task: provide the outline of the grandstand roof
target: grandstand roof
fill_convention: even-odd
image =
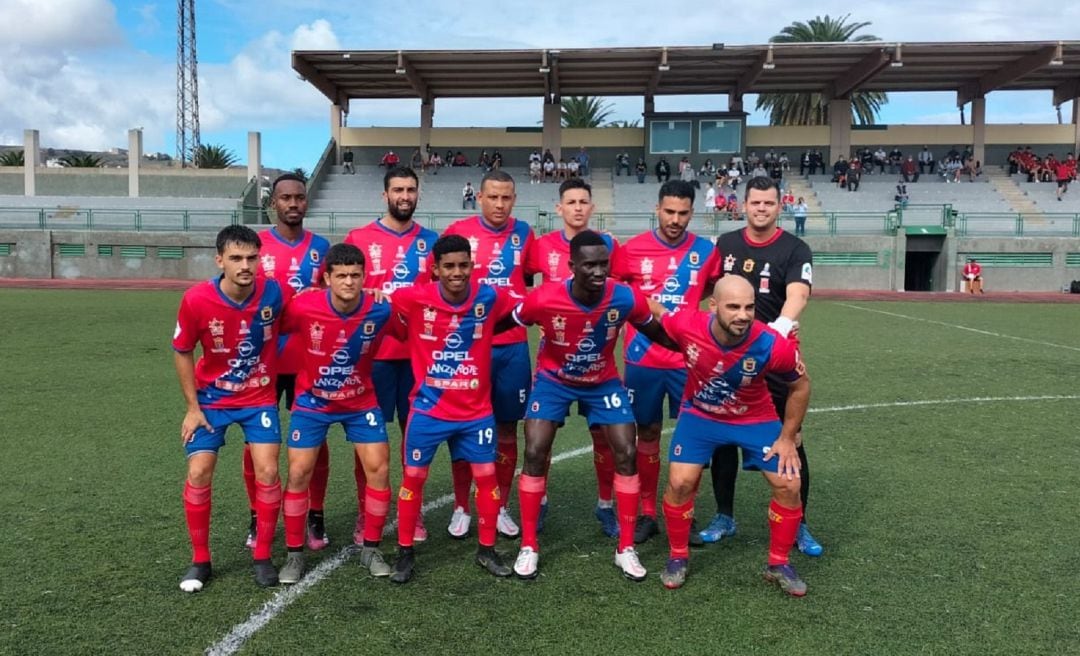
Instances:
[[[780,92],[819,92],[830,98],[846,97],[854,89],[895,92],[912,91],[957,91],[959,103],[996,90],[1053,90],[1055,104],[1080,96],[1080,41],[1024,42],[957,42],[915,43],[876,42],[739,45],[715,44],[711,46],[509,50],[295,51],[292,55],[293,68],[334,103],[345,104],[349,99],[410,98],[558,97],[562,95],[635,96]]]

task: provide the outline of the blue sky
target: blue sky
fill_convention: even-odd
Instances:
[[[974,0],[964,3],[912,0],[901,3],[817,1],[811,10],[795,0],[773,0],[766,15],[757,3],[727,6],[721,12],[699,3],[659,21],[656,2],[637,0],[597,0],[559,11],[539,11],[535,0],[435,2],[431,0],[344,2],[320,0],[196,0],[202,142],[224,144],[245,160],[247,131],[262,132],[264,166],[311,169],[329,139],[329,102],[290,70],[291,49],[451,49],[690,45],[714,43],[761,43],[789,22],[827,14],[873,23],[863,31],[891,41],[1076,39],[1080,3],[1000,0]],[[146,151],[175,151],[176,0],[1,0],[0,25],[19,25],[0,44],[0,144],[20,144],[24,128],[39,128],[43,147],[98,149],[126,146],[126,129],[143,126]],[[541,110],[540,99],[502,99],[495,101],[436,100],[435,127],[537,125]],[[885,123],[959,123],[953,94],[893,94],[880,118]],[[988,122],[1055,123],[1049,92],[998,92],[987,96]],[[419,101],[353,103],[351,126],[415,126],[419,120]],[[726,108],[725,97],[657,97],[658,111]],[[617,120],[640,118],[641,98],[612,98]],[[764,124],[763,116],[751,116],[751,124]],[[1070,106],[1062,108],[1066,122],[1071,116]]]

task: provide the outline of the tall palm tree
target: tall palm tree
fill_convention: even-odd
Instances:
[[[237,159],[234,153],[222,145],[201,144],[195,152],[194,161],[195,166],[199,168],[212,169],[222,169],[227,168],[235,164]]]
[[[758,96],[756,109],[769,111],[771,125],[828,125],[828,104],[819,93],[763,93]],[[879,37],[868,34],[854,35],[857,31],[869,26],[869,22],[848,22],[850,13],[835,19],[829,16],[818,16],[806,23],[795,22],[783,28],[780,33],[770,38],[771,43],[837,42],[852,42],[879,41]],[[859,124],[868,125],[875,123],[881,107],[889,101],[885,92],[855,91],[851,95],[853,117]]]
[[[102,162],[99,157],[92,155],[78,152],[74,152],[64,156],[59,159],[60,164],[65,167],[74,168],[94,168],[102,166]]]
[[[24,166],[25,162],[24,154],[24,150],[8,150],[0,154],[0,166],[14,166],[12,167]]]
[[[581,96],[568,96],[561,99],[561,122],[563,128],[593,128],[602,126],[613,111],[611,105],[597,97]]]

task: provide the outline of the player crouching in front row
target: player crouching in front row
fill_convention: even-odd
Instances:
[[[760,469],[773,491],[768,513],[770,531],[768,561],[763,576],[791,596],[804,596],[807,588],[787,559],[801,522],[799,459],[796,450],[797,431],[805,416],[810,396],[810,383],[796,345],[754,319],[755,294],[752,285],[740,276],[726,276],[717,283],[709,305],[712,312],[689,310],[671,313],[655,302],[652,307],[667,334],[682,348],[689,375],[669,452],[669,474],[663,504],[671,554],[660,581],[668,588],[682,587],[688,574],[688,545],[694,506],[693,500],[704,467],[717,447],[730,444],[741,447],[745,469]],[[772,373],[789,382],[790,392],[782,424],[777,415],[765,381],[765,373]]]

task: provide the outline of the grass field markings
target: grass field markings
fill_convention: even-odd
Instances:
[[[206,656],[227,656],[238,652],[250,638],[308,591],[346,563],[354,553],[355,547],[351,544],[342,548],[333,556],[323,561],[303,576],[298,583],[280,590],[245,621],[237,625],[222,639],[205,650]],[[592,445],[560,453],[551,458],[552,464],[592,452]],[[438,498],[423,505],[423,513],[446,506],[454,501],[454,495],[450,494]],[[390,521],[384,531],[384,536],[390,536],[396,532],[397,521]]]
[[[900,318],[948,327],[980,334],[1040,345],[1080,352],[1080,347],[1076,347],[995,332],[946,322],[907,315],[846,303],[836,303],[839,305],[848,308]]]
[[[208,656],[226,656],[237,653],[248,640],[308,591],[346,563],[354,552],[354,545],[348,545],[307,573],[298,583],[279,591],[245,621],[236,625],[225,637],[205,650]],[[1024,402],[1080,399],[1080,395],[1044,395],[1040,396],[984,397],[904,401],[809,408],[808,413],[824,413],[900,407],[996,402]],[[552,457],[552,464],[590,453],[593,447],[589,445],[561,453]],[[443,507],[453,502],[453,494],[445,495],[425,504],[422,509],[426,512]],[[384,531],[384,536],[392,535],[396,530],[396,521],[390,521]],[[673,426],[662,430],[664,435],[673,433]],[[521,474],[520,468],[515,474]]]

